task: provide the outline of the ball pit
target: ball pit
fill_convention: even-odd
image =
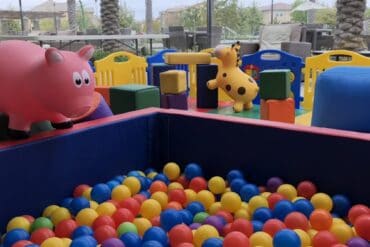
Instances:
[[[31,216],[17,216],[11,219],[6,226],[7,230],[2,242],[3,247],[63,247],[67,246],[78,247],[95,247],[99,244],[103,247],[128,247],[132,246],[151,247],[181,246],[210,247],[241,247],[245,246],[288,247],[310,246],[315,247],[362,247],[367,245],[370,240],[370,209],[365,205],[360,204],[352,206],[346,196],[338,194],[332,197],[318,190],[315,184],[309,181],[303,181],[296,186],[284,183],[282,179],[277,177],[270,178],[265,185],[260,186],[247,182],[240,170],[233,170],[228,173],[225,179],[219,176],[212,177],[207,181],[200,166],[195,163],[188,164],[181,174],[181,168],[177,163],[169,162],[164,167],[161,174],[150,168],[146,173],[139,171],[130,171],[127,176],[119,175],[104,183],[100,183],[91,187],[85,184],[79,185],[72,191],[72,196],[62,200],[61,205],[49,205],[44,210],[42,216],[35,218]]]

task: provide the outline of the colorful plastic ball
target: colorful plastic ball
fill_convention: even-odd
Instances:
[[[43,217],[38,217],[40,218],[36,218],[34,222],[31,224],[30,231],[32,232],[38,229],[42,228],[46,228],[53,229],[54,226],[52,222],[49,218]]]
[[[93,236],[93,231],[91,227],[87,226],[79,226],[73,231],[72,235],[72,239],[74,239],[84,236]]]
[[[22,229],[28,232],[30,231],[31,224],[30,221],[25,218],[26,217],[18,216],[20,217],[15,217],[10,220],[7,225],[7,232],[8,232],[14,229]]]
[[[182,223],[182,217],[179,211],[173,209],[169,209],[164,211],[160,214],[160,223],[161,227],[167,231],[169,231],[175,226]]]
[[[283,180],[281,178],[277,177],[270,177],[272,178],[268,179],[266,186],[267,191],[272,193],[277,191],[278,187],[283,184]]]
[[[111,180],[106,183],[109,187],[112,191],[115,187],[116,187],[121,184],[121,183],[116,180]]]
[[[140,212],[140,208],[141,206],[139,202],[133,198],[127,198],[119,203],[119,207],[127,209],[135,216]]]
[[[238,246],[243,247],[248,247],[250,246],[250,242],[247,236],[246,236],[240,232],[234,231],[235,232],[231,232],[226,235],[223,242],[223,247],[234,247]]]
[[[110,226],[114,228],[116,227],[116,226],[115,222],[111,216],[105,215],[99,215],[94,221],[92,227],[95,230],[100,227],[106,225]]]
[[[311,214],[314,210],[314,208],[312,204],[309,200],[303,199],[299,199],[293,203],[294,205],[294,207],[297,212],[301,212],[303,214],[308,218],[309,218]]]
[[[244,179],[240,178],[238,178],[234,179],[230,184],[230,187],[232,192],[240,193],[241,188],[246,184],[246,181]]]
[[[362,238],[358,237],[355,237],[351,239],[347,242],[348,247],[368,247],[369,245],[368,246],[368,241],[367,241]]]
[[[183,209],[182,204],[179,204],[181,203],[174,201],[172,201],[168,203],[165,209],[165,210],[169,209],[173,209],[178,210],[178,211]]]
[[[244,184],[241,188],[239,192],[240,196],[241,197],[243,201],[248,201],[253,197],[257,195],[259,195],[259,190],[257,186],[253,184]]]
[[[157,180],[159,181],[153,181],[149,188],[150,193],[153,194],[156,192],[160,191],[163,192],[167,192],[167,186],[164,182]]]
[[[198,192],[202,190],[206,190],[207,188],[207,181],[202,177],[196,177],[192,179],[191,178],[189,185],[189,189],[191,189],[195,191],[196,192]]]
[[[324,193],[315,193],[311,198],[311,200],[310,200],[315,209],[323,209],[329,212],[332,210],[333,206],[333,202],[329,195],[328,195]]]
[[[89,200],[92,200],[91,195],[92,189],[94,188],[90,187],[88,188],[83,192],[82,196]],[[109,188],[108,185],[107,187]]]
[[[90,205],[90,208],[96,210],[96,208],[100,205],[98,203],[92,200],[89,201]]]
[[[146,241],[142,243],[141,247],[165,247],[164,245],[159,242],[154,240],[149,240],[151,241]]]
[[[190,225],[193,221],[193,216],[191,212],[189,210],[185,209],[178,212],[180,213],[182,220],[182,222],[186,224],[186,225]]]
[[[251,247],[261,246],[266,247],[273,247],[273,241],[272,237],[268,234],[264,232],[256,232],[252,234],[249,239],[250,241]]]
[[[179,189],[184,190],[184,186],[181,184],[177,182],[171,182],[168,186],[168,188],[167,186],[168,191],[173,191],[171,190]]]
[[[103,225],[94,230],[94,237],[98,242],[100,244],[106,240],[110,238],[114,238],[118,236],[117,235],[115,228],[112,227],[108,225]]]
[[[130,189],[132,195],[133,195],[137,194],[140,190],[141,189],[141,185],[140,180],[136,177],[130,176],[125,179],[122,184],[126,186]]]
[[[283,184],[278,187],[277,192],[285,196],[287,199],[292,201],[293,199],[297,197],[297,191],[295,187],[293,185],[289,184]]]
[[[90,188],[90,186],[86,184],[80,184],[82,185],[78,185],[77,188],[76,186],[73,192],[73,197],[78,198],[76,197],[81,197],[83,193],[86,189]]]
[[[285,218],[284,222],[287,227],[293,230],[294,229],[299,229],[307,231],[309,228],[309,222],[306,216],[303,214],[299,212],[291,212],[293,213],[289,213]]]
[[[35,221],[35,218],[33,216],[29,215],[24,215],[20,216],[23,217],[27,219],[31,224]]]
[[[155,216],[157,217],[153,217],[150,221],[153,227],[154,226],[158,226],[159,228],[160,224],[160,216]]]
[[[177,182],[181,184],[184,188],[187,188],[189,184],[189,182],[186,178],[185,175],[181,175],[181,177],[180,175],[176,181]]]
[[[354,225],[356,232],[358,235],[368,241],[370,241],[370,214],[363,214],[356,218]]]
[[[170,162],[166,164],[163,169],[163,173],[167,176],[169,180],[173,181],[177,179],[180,175],[181,170],[178,164],[174,162]]]
[[[161,181],[165,183],[167,186],[170,182],[170,181],[167,177],[167,176],[161,173],[158,173],[153,179],[153,181]]]
[[[54,210],[50,217],[50,218],[54,225],[56,225],[60,223],[60,222],[64,220],[69,219],[72,217],[68,209],[63,207],[57,208],[59,209]]]
[[[72,234],[78,226],[75,220],[71,219],[67,219],[60,222],[60,223],[56,225],[54,232],[55,232],[56,237],[65,238],[71,238]]]
[[[275,193],[271,193],[267,198],[268,204],[270,209],[273,210],[275,207],[276,203],[280,202],[279,201],[287,199],[284,195],[280,194],[281,193],[273,192]]]
[[[140,210],[140,214],[144,217],[150,220],[151,219],[156,216],[160,215],[161,211],[161,204],[155,200],[153,199],[148,199],[142,203]]]
[[[14,247],[24,247],[34,243],[30,242],[32,241],[26,240],[20,240],[16,242],[11,246]]]
[[[229,223],[233,222],[233,215],[231,213],[224,210],[220,210],[222,211],[218,211],[216,214],[217,216],[221,216],[227,223]]]
[[[162,209],[163,209],[167,206],[168,202],[168,195],[164,192],[158,191],[151,195],[151,199],[153,199],[160,203]]]
[[[93,223],[95,219],[99,216],[97,212],[93,209],[89,208],[84,208],[86,209],[82,209],[77,215],[76,218],[76,222],[80,225],[92,226]]]
[[[303,230],[299,229],[294,229],[294,230],[297,234],[299,237],[301,241],[301,246],[311,246],[311,239],[307,232]]]
[[[349,197],[347,197],[343,195],[335,195],[332,197],[333,203],[333,208],[332,212],[336,214],[341,217],[343,217],[347,215],[351,206],[351,204],[348,198]]]
[[[205,210],[205,208],[202,203],[195,201],[190,203],[189,203],[186,208],[188,210],[194,215],[200,212],[204,212]]]
[[[268,207],[268,203],[267,199],[261,196],[255,196],[251,198],[248,204],[248,209],[251,214],[253,214],[256,209],[259,208],[263,207],[267,208]]]
[[[193,241],[196,247],[201,247],[204,241],[210,238],[219,237],[218,231],[213,226],[207,225],[203,225],[196,229],[194,234]]]
[[[70,246],[71,247],[96,247],[98,244],[95,238],[91,237],[93,236],[85,235],[87,236],[82,236],[77,238],[73,240]]]
[[[203,224],[209,215],[208,213],[204,212],[201,212],[197,213],[195,216],[194,214],[193,222],[199,223]]]
[[[120,239],[125,245],[125,247],[132,247],[141,246],[142,241],[139,235],[136,234],[131,232],[130,232],[123,234],[120,238]]]
[[[348,217],[350,222],[353,224],[355,223],[356,218],[364,214],[370,214],[370,210],[366,205],[358,204],[353,206],[352,206],[348,213]]]
[[[285,224],[281,221],[277,219],[271,219],[267,221],[266,221],[264,225],[263,226],[263,231],[267,233],[271,236],[274,237],[274,236],[277,232],[281,230],[286,229],[286,228]]]
[[[233,192],[227,192],[223,194],[221,198],[221,205],[223,209],[229,212],[233,213],[240,209],[241,207],[241,199],[239,195],[237,193]]]
[[[243,180],[243,176],[244,177],[242,172],[239,170],[232,170],[228,172],[227,176],[227,180],[230,184],[234,179],[238,178],[242,178]]]
[[[292,230],[286,229],[284,229],[276,233],[273,239],[273,246],[276,247],[299,247],[301,246],[301,242],[300,238],[297,233]]]
[[[204,224],[206,224],[210,225],[214,227],[218,230],[218,231],[221,236],[223,228],[226,223],[226,221],[220,216],[208,216],[204,222]]]
[[[224,193],[225,189],[226,189],[226,185],[225,181],[222,177],[218,176],[213,176],[208,182],[208,187],[211,192],[216,195]]]
[[[344,223],[341,223],[337,224],[333,224],[330,229],[330,232],[334,234],[340,243],[344,244],[353,237],[353,233],[352,228],[348,225]]]
[[[135,219],[134,219],[133,223],[134,223],[138,231],[138,234],[141,236],[143,236],[146,231],[152,226],[151,222],[148,219],[144,218],[137,218]]]
[[[114,204],[109,202],[103,202],[96,208],[96,212],[101,216],[104,215],[108,216],[112,216],[116,210],[116,208]]]
[[[134,216],[130,210],[126,208],[119,208],[112,216],[112,218],[114,221],[116,225],[116,226],[121,224],[123,222],[131,222],[133,221],[135,217]]]
[[[253,232],[257,232],[262,231],[264,223],[259,221],[252,220],[251,222],[253,226]]]
[[[183,205],[185,204],[187,200],[186,195],[184,191],[185,190],[179,189],[175,189],[168,192],[168,201],[175,201]]]
[[[219,238],[209,238],[203,242],[202,247],[222,247],[223,245],[223,240],[222,240]]]
[[[192,231],[187,225],[183,224],[179,224],[175,226],[168,232],[168,233],[170,245],[172,246],[176,246],[180,244],[181,243],[192,243],[193,241],[193,236]]]
[[[239,210],[234,213],[234,218],[237,219],[241,218],[244,219],[251,220],[251,217],[249,213],[246,209],[240,208]]]
[[[191,223],[193,224],[189,225],[189,228],[193,230],[195,230],[199,228],[199,227],[203,225],[199,223]]]
[[[124,176],[120,175],[118,175],[113,178],[113,179],[119,182],[120,183],[122,183],[124,179]]]
[[[307,199],[311,199],[311,198],[317,191],[316,185],[310,181],[303,181],[299,183],[297,187],[298,196],[299,196],[303,197]]]
[[[328,231],[319,231],[312,239],[312,246],[315,247],[325,247],[329,246],[331,247],[333,245],[338,244],[338,241],[334,234]]]
[[[77,215],[79,211],[85,208],[89,208],[90,206],[90,201],[83,197],[76,197],[78,198],[74,198],[71,202],[70,207],[71,212],[73,215]]]
[[[112,191],[111,195],[112,199],[117,201],[120,202],[123,200],[131,197],[131,190],[125,185],[117,185]]]
[[[196,200],[202,203],[206,210],[215,202],[215,198],[213,194],[209,191],[207,190],[203,190],[199,192],[198,192],[196,196]]]
[[[329,230],[332,224],[333,220],[332,216],[331,215],[328,211],[321,209],[315,209],[310,216],[309,220],[311,225],[313,229],[320,231],[325,230]]]
[[[41,245],[41,247],[64,247],[64,243],[63,242],[60,238],[54,237],[50,238],[49,238],[44,241]]]
[[[243,219],[237,219],[232,223],[231,227],[231,231],[237,231],[242,233],[248,237],[253,233],[253,226],[251,222],[247,220]]]
[[[202,169],[198,164],[194,163],[188,163],[190,164],[186,165],[184,172],[185,177],[190,181],[192,179],[196,177],[199,177],[203,175]]]
[[[54,232],[51,229],[47,228],[40,228],[36,230],[31,234],[30,241],[36,244],[41,245],[41,243],[47,239],[55,236]]]
[[[70,205],[73,199],[72,197],[67,197],[69,198],[65,198],[61,201],[60,206],[64,208],[70,209]]]
[[[138,234],[138,231],[136,225],[130,222],[124,222],[120,224],[117,228],[117,233],[119,237],[126,233],[131,232]]]
[[[270,209],[262,207],[263,208],[259,208],[254,211],[252,218],[254,220],[263,222],[263,223],[272,218],[272,213]]]
[[[283,221],[284,221],[285,217],[292,212],[296,211],[295,210],[293,203],[287,200],[281,200],[276,204],[274,209],[273,211],[273,215],[274,217]]]
[[[96,185],[92,188],[91,195],[91,199],[99,203],[101,203],[110,199],[111,199],[111,190],[108,185],[101,183]]]
[[[216,214],[216,213],[222,209],[222,207],[221,202],[217,202],[216,200],[216,202],[212,204],[208,210],[208,212],[212,215]]]
[[[145,242],[150,241],[152,240],[157,241],[163,245],[164,246],[166,246],[168,241],[167,233],[161,228],[159,227],[151,227],[144,233],[143,240]]]
[[[125,247],[125,246],[121,240],[117,238],[111,238],[106,240],[102,243],[102,245],[100,246],[105,247]]]
[[[15,243],[21,240],[29,240],[30,236],[28,232],[26,230],[22,229],[13,229],[6,233],[3,242],[4,247],[10,247]]]

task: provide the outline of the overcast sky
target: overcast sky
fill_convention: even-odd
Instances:
[[[201,2],[201,0],[153,0],[153,16],[157,17],[160,11],[162,11],[168,8],[179,6],[190,5],[196,3]],[[145,0],[120,0],[120,3],[126,2],[127,6],[135,13],[135,18],[142,21],[145,17]],[[19,6],[18,4],[18,0],[0,0],[0,9],[9,9],[9,8],[18,10]],[[23,7],[26,11],[32,8],[32,7],[45,1],[46,0],[22,0]],[[100,2],[96,3],[95,0],[82,0],[86,5],[97,10]],[[271,0],[256,0],[256,3],[261,6],[271,4]],[[326,5],[333,6],[335,0],[319,0],[318,2]],[[239,0],[239,2],[245,6],[251,5],[254,0]],[[292,3],[295,0],[274,0],[275,3],[278,2]],[[54,0],[57,2],[65,2],[65,0]]]

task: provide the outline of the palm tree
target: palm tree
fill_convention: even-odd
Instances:
[[[344,49],[348,50],[357,51],[366,50],[367,46],[361,34],[363,27],[364,13],[366,9],[366,0],[337,0],[336,5],[337,9],[337,13],[336,30],[334,36],[334,49]]]
[[[118,0],[101,0],[101,16],[102,30],[103,34],[108,35],[115,35],[120,34],[119,15],[119,7]],[[107,40],[103,42],[103,48],[105,51],[112,52],[120,50],[121,46],[119,42],[115,40]]]
[[[74,0],[67,0],[67,7],[68,19],[69,29],[74,32],[78,31],[77,30],[76,12],[76,1]]]
[[[151,33],[153,32],[153,28],[152,11],[152,0],[145,0],[146,12],[146,25],[147,33]]]

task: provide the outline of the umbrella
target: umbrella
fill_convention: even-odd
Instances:
[[[290,12],[301,11],[305,11],[314,10],[324,9],[328,8],[320,4],[314,2],[308,1],[305,2],[299,5]]]

